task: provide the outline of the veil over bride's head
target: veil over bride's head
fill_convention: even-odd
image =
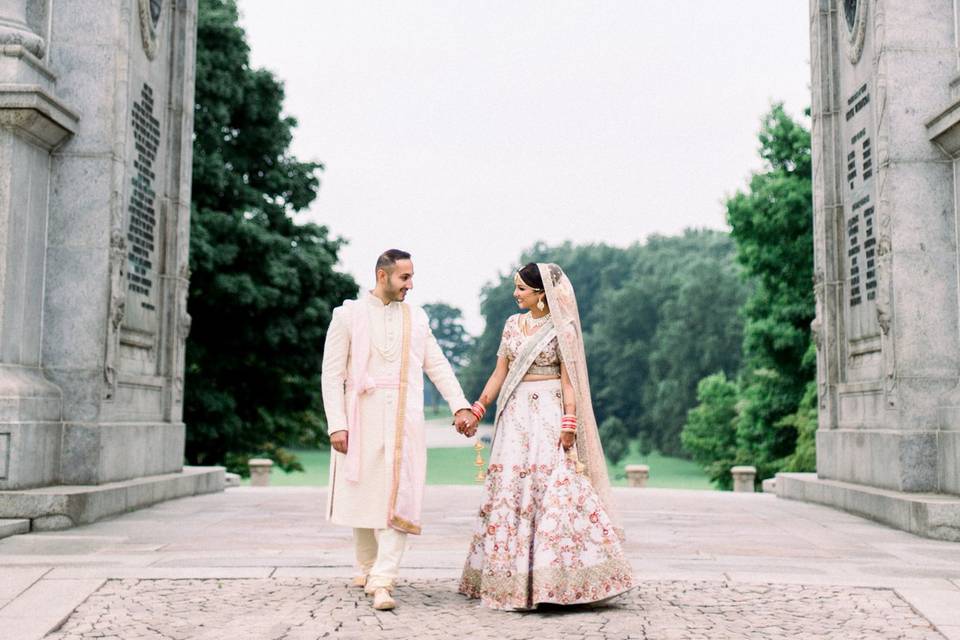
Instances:
[[[600,440],[592,405],[580,317],[572,283],[560,267],[553,263],[538,263],[544,289],[565,367],[576,394],[576,410],[578,421],[576,453],[579,460],[585,467],[585,471],[619,533],[622,538],[622,530],[612,500],[605,458]]]

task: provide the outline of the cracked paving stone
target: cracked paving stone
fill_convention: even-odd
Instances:
[[[944,640],[934,627],[889,589],[783,584],[746,585],[715,581],[646,581],[628,593],[599,606],[556,607],[534,612],[505,612],[486,609],[456,593],[456,580],[417,580],[400,583],[395,593],[399,608],[387,613],[372,610],[369,598],[340,580],[297,578],[257,579],[110,580],[86,600],[48,640],[89,640],[113,636],[125,640],[210,640],[243,638],[247,640],[290,640],[411,637],[428,640],[458,636],[493,640],[582,638],[586,639],[727,640],[819,638],[826,640],[882,640],[899,638]]]

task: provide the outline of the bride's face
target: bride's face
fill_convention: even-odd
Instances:
[[[521,309],[530,310],[534,309],[543,294],[537,292],[517,278],[515,281],[515,288],[512,295]]]

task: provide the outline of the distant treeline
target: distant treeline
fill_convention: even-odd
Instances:
[[[517,261],[551,261],[562,265],[575,285],[583,321],[595,406],[612,460],[628,438],[640,438],[642,448],[692,457],[722,486],[728,485],[731,464],[756,464],[761,479],[780,469],[813,469],[816,420],[815,359],[808,326],[813,318],[810,159],[810,134],[776,105],[765,118],[759,138],[764,169],[726,203],[730,233],[694,229],[674,237],[655,236],[625,248],[597,245],[534,246]],[[249,456],[269,456],[287,471],[301,466],[286,447],[316,447],[328,442],[319,383],[324,338],[333,308],[357,293],[357,283],[336,268],[342,242],[325,227],[295,220],[316,199],[322,165],[297,159],[289,150],[297,121],[283,115],[284,86],[271,72],[252,67],[235,0],[201,0],[198,9],[197,72],[192,196],[189,312],[194,317],[186,354],[184,411],[187,461],[192,464],[222,464],[244,473]],[[483,289],[481,309],[487,328],[474,342],[462,331],[460,311],[441,303],[430,308],[440,345],[461,369],[467,394],[475,398],[492,368],[504,320],[515,311],[511,270]]]
[[[810,154],[809,132],[776,104],[764,119],[760,135],[760,153],[766,167],[751,178],[748,190],[738,192],[726,202],[731,233],[690,229],[678,236],[657,236],[625,248],[600,245],[536,245],[519,258],[517,267],[529,261],[560,263],[575,285],[583,325],[597,421],[621,420],[630,438],[638,438],[643,449],[696,459],[722,488],[730,486],[729,468],[735,464],[755,464],[760,480],[782,469],[812,470],[816,419],[814,355],[809,326],[813,317]],[[512,270],[482,289],[481,311],[487,326],[469,349],[461,379],[469,396],[477,397],[492,369],[504,320],[518,311],[511,295],[514,286]],[[610,449],[623,450],[622,443],[609,441]]]
[[[623,420],[630,435],[669,455],[683,455],[680,436],[688,410],[696,404],[697,383],[705,376],[721,371],[733,377],[740,369],[743,322],[738,313],[750,292],[735,261],[735,245],[728,235],[719,231],[691,230],[678,237],[652,237],[646,243],[620,248],[604,245],[538,245],[521,257],[520,265],[529,262],[554,262],[562,266],[574,284],[583,324],[591,385],[598,422],[612,415]],[[481,311],[487,326],[475,343],[461,378],[470,398],[478,395],[493,367],[504,321],[518,310],[511,294],[514,288],[512,271],[481,292]]]

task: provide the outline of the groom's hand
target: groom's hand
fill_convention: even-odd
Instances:
[[[476,431],[477,420],[471,410],[467,409],[461,409],[456,413],[454,422],[457,432],[469,437],[471,437]]]
[[[330,434],[330,440],[332,448],[336,451],[342,454],[346,454],[348,446],[348,430],[340,430]]]

